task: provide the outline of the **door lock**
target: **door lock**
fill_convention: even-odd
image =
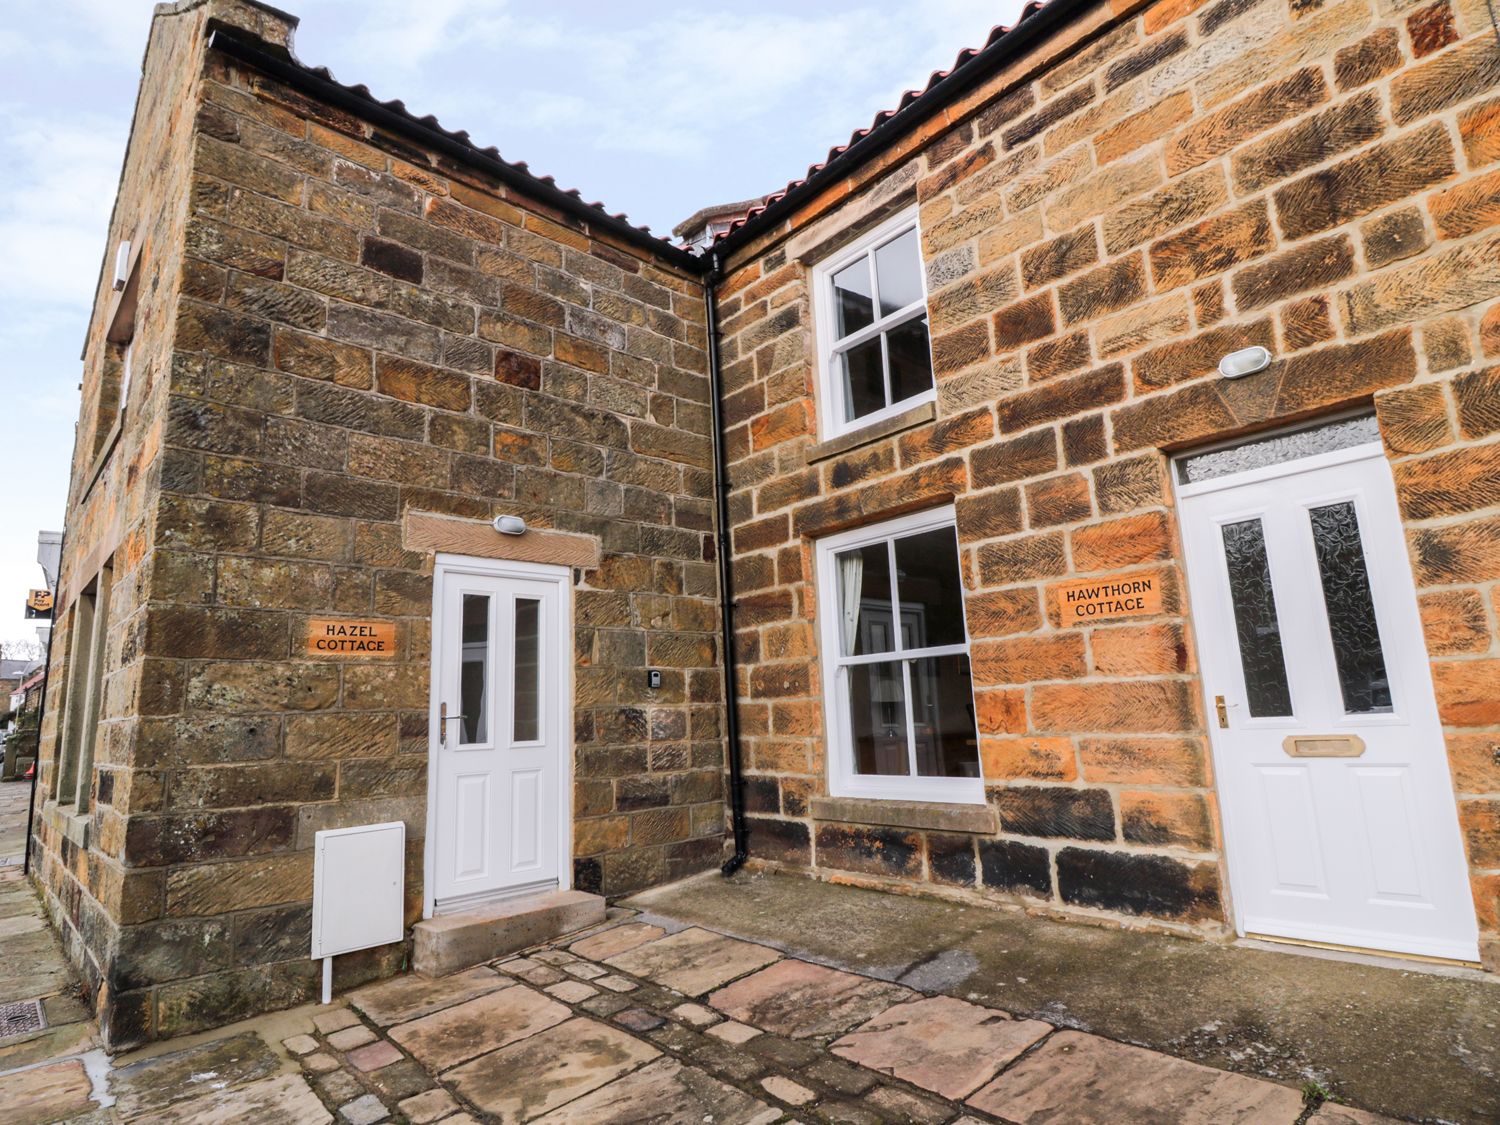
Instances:
[[[1219,726],[1226,729],[1229,727],[1228,714],[1225,695],[1216,695],[1214,698],[1215,708]]]

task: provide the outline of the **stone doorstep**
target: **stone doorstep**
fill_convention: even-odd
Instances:
[[[600,896],[570,889],[498,902],[470,912],[439,916],[417,923],[413,928],[414,946],[413,969],[423,976],[438,977],[478,965],[605,921],[605,899]]]

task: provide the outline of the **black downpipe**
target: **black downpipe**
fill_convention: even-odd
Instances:
[[[721,376],[716,305],[716,286],[721,277],[719,255],[715,251],[710,258],[712,267],[703,284],[707,308],[707,334],[716,509],[716,538],[721,616],[721,639],[725,700],[725,733],[729,770],[731,821],[735,851],[720,869],[727,878],[737,872],[748,857],[748,830],[745,813],[744,784],[737,712],[737,671],[733,620],[734,606],[729,526],[728,479],[724,441],[722,406],[723,393]]]

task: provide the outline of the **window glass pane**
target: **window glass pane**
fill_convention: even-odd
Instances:
[[[884,408],[886,404],[880,338],[878,336],[843,353],[841,358],[844,370],[845,398],[845,420],[852,420]]]
[[[964,654],[923,658],[909,662],[917,769],[919,776],[954,777],[976,777],[980,776],[977,733],[968,656]]]
[[[841,338],[872,323],[874,318],[869,259],[863,257],[833,275],[834,295],[837,320],[837,337]]]
[[[462,599],[462,647],[460,677],[460,725],[462,729],[461,742],[467,744],[487,742],[487,691],[489,664],[489,596],[465,594]]]
[[[513,742],[536,741],[539,736],[539,600],[522,598],[515,601],[513,716]]]
[[[1380,435],[1375,415],[1369,414],[1296,431],[1279,433],[1230,447],[1185,457],[1176,462],[1179,481],[1186,484],[1210,480],[1233,474],[1297,459],[1379,441]]]
[[[1253,717],[1292,715],[1288,683],[1262,525],[1258,518],[1223,526],[1222,533],[1240,656],[1244,672],[1249,712]]]
[[[895,540],[898,596],[900,600],[903,647],[909,649],[962,643],[966,640],[955,528],[946,526]]]
[[[875,256],[877,283],[881,316],[889,315],[921,299],[923,297],[916,229],[913,229],[877,249]]]
[[[1359,713],[1390,711],[1393,704],[1353,502],[1343,502],[1311,509],[1309,513],[1345,711]]]
[[[837,607],[841,653],[846,656],[891,651],[895,648],[888,549],[887,542],[881,542],[838,553],[835,558],[839,595]]]
[[[851,666],[843,670],[847,681],[855,773],[868,775],[907,775],[909,771],[907,721],[901,664],[893,661]]]
[[[885,333],[890,369],[890,379],[892,402],[899,402],[930,390],[934,386],[927,323],[925,315],[903,323]]]

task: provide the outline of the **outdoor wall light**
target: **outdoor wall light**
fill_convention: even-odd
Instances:
[[[1237,379],[1264,370],[1271,362],[1271,353],[1263,346],[1253,346],[1230,353],[1222,357],[1218,364],[1218,371],[1225,379]]]
[[[492,525],[496,531],[507,535],[518,536],[524,534],[527,529],[526,521],[519,516],[511,515],[500,515],[495,518]]]

